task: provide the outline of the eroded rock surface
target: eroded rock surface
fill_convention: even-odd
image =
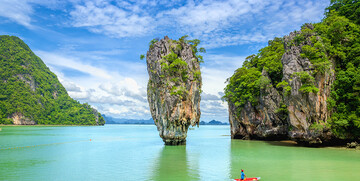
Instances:
[[[287,137],[287,131],[288,125],[286,119],[283,114],[277,111],[282,99],[280,95],[275,88],[271,86],[267,86],[265,89],[261,90],[260,95],[259,104],[256,106],[252,106],[250,102],[246,103],[239,113],[237,108],[232,102],[228,102],[229,106],[229,117],[231,128],[231,132],[232,138],[251,139],[279,139]],[[263,70],[261,76],[268,77],[267,71]]]
[[[151,113],[160,135],[166,145],[178,145],[186,143],[187,132],[190,125],[194,126],[199,124],[200,114],[200,104],[201,80],[199,60],[195,56],[191,46],[185,42],[172,40],[165,36],[164,38],[151,45],[146,57],[149,80],[147,90],[147,95]]]
[[[16,125],[35,125],[36,123],[35,121],[30,119],[26,117],[22,114],[18,112],[15,113],[11,115],[13,116],[9,117],[9,118],[13,120],[13,124]]]
[[[301,32],[294,33],[284,37],[286,51],[282,58],[283,70],[283,78],[291,87],[291,91],[290,95],[284,96],[284,101],[287,106],[289,114],[288,120],[291,127],[289,134],[290,138],[299,142],[304,142],[310,144],[322,144],[323,141],[329,141],[332,137],[330,130],[315,130],[310,128],[311,124],[321,122],[325,123],[329,118],[331,113],[327,108],[327,99],[330,95],[330,89],[335,77],[333,66],[331,66],[323,73],[317,73],[315,77],[315,86],[320,90],[316,93],[311,92],[307,93],[300,92],[300,89],[303,84],[299,76],[294,76],[298,72],[306,72],[310,75],[312,75],[314,70],[314,65],[306,58],[302,58],[300,54],[301,52],[301,47],[305,45],[311,45],[311,41],[307,41],[297,46],[291,45],[296,35]],[[313,28],[310,24],[311,29]]]
[[[313,46],[309,38],[305,37],[305,40],[299,44],[294,43],[296,35],[300,34],[301,30],[297,32],[293,32],[283,38],[285,52],[282,57],[281,61],[283,68],[282,72],[283,76],[282,81],[285,81],[291,88],[289,92],[279,90],[270,82],[266,88],[260,90],[258,105],[255,106],[248,102],[240,108],[230,101],[228,101],[229,107],[229,118],[232,138],[247,139],[263,139],[267,140],[290,139],[308,145],[318,145],[328,143],[335,139],[330,130],[325,127],[321,129],[317,129],[311,126],[325,124],[332,113],[327,108],[327,100],[330,95],[331,86],[335,79],[334,69],[332,64],[322,73],[314,73],[314,65],[310,62],[308,58],[301,56],[302,50],[302,46],[307,45]],[[298,73],[311,75],[315,75],[313,83],[318,90],[317,92],[303,92],[300,89],[304,83]],[[268,77],[267,73],[263,69],[262,77]],[[308,24],[306,28],[313,29],[312,25]],[[308,34],[309,37],[314,35]]]

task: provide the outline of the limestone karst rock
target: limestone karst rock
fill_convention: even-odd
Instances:
[[[151,113],[160,135],[166,145],[180,145],[186,143],[187,132],[190,125],[194,126],[199,124],[200,114],[200,97],[202,81],[200,71],[200,61],[196,55],[197,51],[196,46],[199,42],[191,43],[183,39],[172,40],[165,36],[164,38],[158,41],[154,40],[151,44],[149,50],[146,55],[147,68],[149,76],[149,80],[147,90],[147,95]]]
[[[329,128],[320,129],[312,128],[311,125],[322,124],[326,124],[332,112],[327,107],[327,100],[330,96],[330,90],[335,78],[334,69],[332,64],[325,67],[323,73],[316,73],[315,66],[308,58],[302,55],[302,46],[314,46],[309,37],[321,42],[321,38],[312,33],[308,33],[301,31],[293,32],[283,38],[282,40],[284,51],[281,58],[282,69],[281,73],[282,77],[281,81],[289,88],[286,90],[278,87],[272,82],[265,68],[261,71],[261,77],[270,80],[264,88],[259,88],[260,92],[256,99],[256,104],[249,102],[237,107],[232,99],[227,98],[229,109],[229,120],[231,127],[231,132],[232,138],[249,139],[260,139],[269,140],[290,139],[308,145],[317,145],[331,143],[335,138]],[[307,24],[302,28],[309,32],[314,28],[311,24]],[[303,36],[303,41],[297,44],[295,38]],[[302,89],[308,84],[312,86],[308,91]],[[303,77],[309,77],[309,80],[303,80]]]

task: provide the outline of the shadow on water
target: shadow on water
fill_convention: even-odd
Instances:
[[[266,143],[272,145],[277,146],[292,147],[300,147],[300,145],[298,145],[295,141],[285,140],[283,141],[266,141]]]
[[[185,144],[181,146],[164,146],[160,153],[160,154],[152,169],[153,169],[152,173],[152,177],[150,180],[162,181],[166,181],[170,180],[175,181],[184,181],[197,180],[194,175],[192,175],[190,170],[189,167],[189,161],[187,157],[186,148]]]

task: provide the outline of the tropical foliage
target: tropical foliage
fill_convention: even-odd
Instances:
[[[360,137],[360,1],[356,0],[331,0],[330,6],[326,9],[325,18],[319,23],[313,24],[314,29],[311,29],[305,24],[294,39],[294,45],[301,46],[301,57],[309,59],[313,66],[311,75],[307,72],[299,72],[294,75],[299,77],[302,83],[301,92],[305,93],[316,93],[320,90],[316,87],[314,77],[318,74],[323,74],[330,70],[331,65],[335,68],[335,72],[336,78],[331,88],[331,96],[328,100],[328,109],[333,113],[326,126],[331,128],[336,135],[341,138],[350,138]],[[261,72],[265,69],[268,73],[272,83],[280,91],[284,90],[288,95],[291,91],[291,88],[286,81],[282,81],[282,70],[281,57],[284,52],[284,46],[281,38],[276,38],[270,42],[268,46],[260,50],[258,54],[249,56],[244,63],[243,66],[235,71],[234,75],[227,80],[228,84],[225,89],[225,99],[232,102],[241,109],[244,104],[249,102],[256,106],[259,97],[261,86],[260,82],[261,78]]]
[[[265,88],[264,81],[270,84],[270,80],[268,81],[263,77],[261,72],[264,70],[268,72],[270,78],[274,85],[278,84],[282,78],[282,69],[281,58],[284,53],[283,38],[276,38],[273,40],[269,41],[268,46],[260,50],[258,54],[247,57],[242,67],[236,70],[233,76],[227,79],[228,84],[225,89],[225,94],[224,98],[234,103],[236,107],[241,107],[248,101],[254,105],[258,104],[258,100],[260,93],[260,89]]]
[[[37,57],[23,41],[16,37],[3,35],[5,36],[0,36],[0,124],[12,124],[11,116],[16,113],[21,114],[27,118],[34,121],[38,124],[61,124],[68,125],[72,124],[85,125],[93,125],[97,124],[95,120],[99,118],[99,124],[104,124],[104,120],[101,115],[92,109],[90,105],[86,104],[81,104],[69,97],[65,89],[58,80],[56,75],[49,70],[39,57]]]
[[[188,34],[179,38],[179,40],[172,40],[168,39],[170,46],[170,53],[161,57],[159,61],[161,68],[160,78],[161,78],[165,85],[170,87],[170,95],[177,95],[182,98],[184,94],[187,94],[188,92],[185,87],[185,82],[189,80],[189,74],[188,63],[182,59],[179,55],[184,48],[186,46],[190,45],[191,50],[194,57],[196,57],[191,61],[196,61],[199,63],[203,63],[203,58],[199,53],[206,53],[206,50],[203,48],[198,48],[199,43],[200,45],[200,40],[196,39],[192,40],[188,40]],[[190,81],[194,81],[201,82],[201,74],[200,70],[191,70],[193,80]],[[155,43],[159,41],[159,38],[151,40],[150,44],[150,49],[154,48]],[[144,59],[146,55],[140,55],[140,59]],[[153,74],[157,70],[150,69]]]

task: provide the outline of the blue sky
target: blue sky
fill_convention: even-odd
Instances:
[[[219,99],[223,94],[226,78],[230,77],[236,69],[240,67],[246,57],[257,52],[261,48],[267,45],[268,40],[286,35],[295,30],[299,30],[302,24],[318,22],[323,18],[324,9],[329,5],[329,0],[234,0],[214,1],[190,0],[186,1],[176,0],[165,1],[159,0],[130,0],[126,1],[82,0],[71,0],[67,1],[53,0],[0,0],[0,34],[4,34],[18,36],[27,43],[30,47],[58,77],[69,93],[71,97],[82,102],[87,102],[104,114],[115,117],[124,118],[148,119],[151,117],[146,98],[146,88],[148,77],[145,61],[139,59],[140,54],[145,54],[148,49],[148,43],[154,38],[162,38],[166,35],[173,39],[177,39],[184,35],[201,40],[201,46],[207,49],[202,66],[203,90],[201,105],[201,120],[208,121],[213,119],[226,122],[228,118],[227,104]]]

